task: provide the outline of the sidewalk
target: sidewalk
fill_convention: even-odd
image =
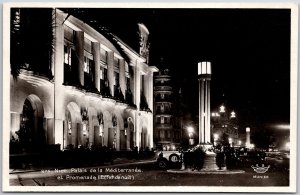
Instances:
[[[177,173],[194,174],[242,174],[246,172],[243,170],[199,170],[201,171],[195,170],[191,170],[187,169],[183,170],[174,169],[170,169],[166,171],[172,173]]]
[[[97,168],[95,167],[104,168],[117,167],[122,166],[135,165],[151,163],[155,163],[156,161],[156,159],[155,158],[143,159],[134,159],[120,158],[116,158],[113,162],[113,164],[109,163],[105,163],[101,165],[92,165],[85,167],[79,167],[82,168]],[[37,167],[29,166],[28,168],[24,169],[9,169],[9,174],[30,173],[28,172],[39,172],[42,170],[46,170],[63,169],[80,168],[78,167],[64,167],[60,166],[58,167],[46,167],[48,166],[42,167]]]

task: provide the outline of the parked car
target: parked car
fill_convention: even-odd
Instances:
[[[193,169],[198,169],[200,170],[202,168],[205,156],[205,153],[200,145],[196,145],[196,146],[185,151],[186,150],[168,151],[160,151],[157,160],[157,164],[160,169],[166,169],[172,167],[177,168],[181,166],[182,165],[182,161],[184,161],[185,166],[189,167]]]
[[[157,164],[160,169],[168,169],[166,168],[176,166],[178,165],[182,162],[181,159],[181,153],[178,151],[160,151],[158,155],[157,162]]]

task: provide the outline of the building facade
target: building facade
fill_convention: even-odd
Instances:
[[[23,63],[17,76],[11,76],[10,95],[11,109],[11,140],[22,140],[31,148],[44,145],[60,145],[60,149],[66,149],[73,147],[105,146],[119,150],[128,150],[136,147],[140,148],[153,147],[153,72],[157,71],[156,67],[148,65],[147,53],[149,48],[144,46],[139,53],[136,52],[114,35],[110,34],[110,38],[102,34],[83,21],[59,9],[50,9],[53,39],[51,43],[53,47],[48,64],[40,64],[34,68],[31,63]],[[23,18],[34,17],[35,9],[12,9],[12,23],[21,29],[23,25],[31,26],[22,22]],[[144,24],[139,24],[141,40],[144,45],[148,45],[145,38],[150,34]],[[45,66],[49,74],[41,74],[37,67]],[[31,27],[39,28],[36,22]],[[31,29],[29,33],[37,33]],[[34,23],[34,19],[28,20]]]
[[[180,129],[174,127],[174,121],[175,123],[174,117],[173,92],[171,82],[171,77],[167,68],[164,68],[158,72],[158,74],[154,76],[154,134],[154,139],[155,145],[157,149],[170,150],[174,150],[180,143]]]
[[[238,130],[239,129],[238,122],[235,111],[231,111],[229,114],[226,110],[225,106],[223,104],[220,108],[218,112],[212,112],[211,115],[211,119],[212,138],[215,146],[221,143],[229,143],[231,147],[236,146],[240,146],[241,144],[239,139],[239,135]]]

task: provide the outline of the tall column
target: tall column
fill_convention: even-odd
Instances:
[[[138,62],[136,62],[134,69],[134,100],[137,107],[136,115],[135,119],[135,123],[136,147],[137,145],[139,149],[141,146],[141,139],[140,132],[141,134],[140,119],[140,91],[141,93],[140,87],[141,89],[140,82],[140,71]]]
[[[213,143],[211,141],[211,115],[210,100],[210,80],[207,80],[207,99],[208,97],[207,106],[207,115],[206,113],[207,121],[207,137],[208,135],[207,140],[209,143]]]
[[[148,93],[149,102],[148,100],[149,107],[152,111],[152,113],[154,109],[153,108],[153,72],[150,72],[148,76],[148,84],[149,88],[148,86],[149,90],[148,88],[149,94]]]
[[[55,94],[54,98],[57,100],[63,100],[64,96],[64,89],[62,84],[64,80],[64,33],[63,24],[64,18],[63,13],[56,9],[55,8],[56,16],[55,30],[54,35],[55,33],[54,46],[55,48],[53,53],[54,57],[54,73],[55,77],[54,94]],[[63,149],[63,120],[65,116],[64,115],[64,109],[61,104],[61,101],[55,101],[54,99],[54,134],[53,136],[55,140],[54,141],[55,144],[61,144],[61,149]]]
[[[210,142],[208,143],[212,142],[210,140],[210,117],[209,113],[210,108],[209,93],[210,95],[209,88],[209,80],[206,80],[205,83],[205,104],[206,102],[205,107],[205,131],[206,129],[205,134],[205,142]]]
[[[82,31],[75,31],[75,43],[76,52],[78,59],[78,75],[79,81],[82,86],[84,86],[84,32]]]
[[[12,135],[15,136],[17,130],[18,131],[20,128],[20,114],[15,112],[11,112],[11,127],[10,125],[11,129],[11,137]]]
[[[148,129],[149,128],[148,130],[149,134],[149,147],[150,149],[153,148],[153,114],[151,113],[149,113],[149,120],[147,121],[150,121],[149,125]]]
[[[134,102],[136,105],[139,111],[140,105],[140,96],[141,88],[140,83],[141,85],[140,78],[141,80],[140,75],[140,71],[138,65],[138,63],[135,68],[134,79],[135,82],[133,83],[135,84],[134,87],[134,98],[135,102]]]
[[[210,127],[210,87],[211,71],[210,62],[199,62],[198,65],[199,95],[199,143],[206,143],[211,142]]]
[[[125,61],[126,60],[122,59],[120,61],[120,68],[119,81],[121,90],[123,95],[125,96],[126,85],[125,70]]]
[[[143,85],[143,90],[144,94],[143,94],[145,97],[146,101],[148,105],[149,108],[149,78],[148,74],[150,73],[146,74],[143,76],[144,81],[143,82],[144,87]]]
[[[199,98],[199,128],[200,128],[199,131],[199,141],[200,143],[204,143],[205,141],[205,131],[204,126],[205,128],[204,111],[204,81],[201,79],[200,78],[199,84],[200,88],[199,93],[200,91]]]
[[[108,59],[107,63],[108,67],[107,71],[109,84],[109,88],[112,96],[114,96],[114,85],[113,87],[114,83],[114,53],[111,51],[109,51],[108,54]]]
[[[150,120],[147,121],[150,121],[150,126],[148,130],[150,135],[149,145],[150,149],[153,148],[153,142],[154,130],[153,125],[154,127],[153,123],[153,111],[154,113],[153,104],[153,72],[151,71],[148,75],[148,101],[149,107],[152,112],[152,113],[148,113],[150,114]]]
[[[246,130],[246,144],[245,144],[248,149],[250,146],[250,127],[247,127]]]
[[[94,60],[95,68],[94,72],[95,70],[95,76],[94,83],[95,81],[95,86],[100,93],[100,43],[98,42],[92,42],[92,49]]]

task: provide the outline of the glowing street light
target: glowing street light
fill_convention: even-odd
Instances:
[[[223,106],[220,106],[220,111],[218,112],[222,113],[225,113],[225,106],[221,105]]]
[[[189,137],[189,145],[193,145],[194,143],[193,135],[194,131],[194,128],[190,126],[188,127],[187,128],[187,129]]]
[[[213,134],[214,142],[214,146],[218,145],[217,144],[217,142],[219,138],[219,134],[215,133]]]
[[[214,139],[214,140],[218,140],[219,138],[219,136],[216,132],[214,135],[213,133]]]
[[[230,145],[231,148],[233,144],[233,139],[232,138],[228,138],[228,141]]]
[[[230,118],[236,118],[236,113],[233,111],[232,110]]]
[[[238,142],[239,145],[242,145],[242,141],[240,139]]]
[[[290,148],[290,142],[287,142],[285,145],[286,150],[288,150],[289,152]]]

